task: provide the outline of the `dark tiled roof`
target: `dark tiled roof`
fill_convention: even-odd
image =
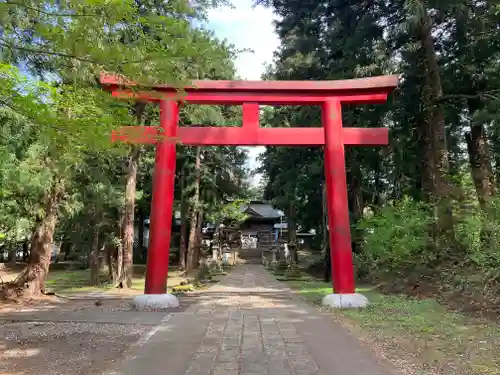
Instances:
[[[256,203],[252,202],[247,205],[242,205],[240,208],[240,212],[246,212],[250,211],[249,215],[250,214],[254,213],[258,216],[264,218],[279,218],[280,216],[284,216],[283,212],[279,210],[274,208],[271,204],[261,203]]]

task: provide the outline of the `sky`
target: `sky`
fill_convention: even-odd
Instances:
[[[220,8],[211,10],[208,15],[209,21],[208,27],[213,30],[217,37],[221,39],[225,39],[232,44],[238,49],[250,49],[254,52],[242,53],[235,62],[237,72],[241,79],[254,80],[260,80],[265,70],[265,63],[271,63],[273,58],[273,54],[279,45],[279,40],[274,31],[273,20],[275,17],[270,9],[260,6],[256,7],[252,7],[253,0],[232,0],[233,8],[229,7]],[[247,167],[253,169],[257,166],[257,156],[264,151],[266,147],[260,146],[247,148],[249,152],[249,156]],[[251,180],[252,185],[257,185],[260,180],[260,176],[256,175]]]

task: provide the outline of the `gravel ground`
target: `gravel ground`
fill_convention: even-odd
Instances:
[[[101,298],[71,299],[52,297],[47,297],[29,301],[24,301],[20,303],[0,301],[0,314],[18,312],[28,312],[41,311],[56,310],[60,312],[67,311],[127,311],[131,310],[131,298],[116,299],[107,297],[108,298]]]
[[[99,374],[111,364],[121,358],[132,344],[138,341],[142,335],[151,330],[152,326],[115,324],[34,322],[26,323],[0,321],[0,374],[19,375],[29,375],[33,374],[42,375],[90,375]]]

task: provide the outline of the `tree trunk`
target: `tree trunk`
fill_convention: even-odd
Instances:
[[[288,245],[290,249],[291,253],[290,252],[291,259],[293,263],[298,263],[298,258],[296,228],[296,203],[294,197],[289,201],[288,218],[287,216]]]
[[[356,253],[359,246],[362,242],[362,233],[357,230],[356,226],[363,217],[364,204],[362,186],[361,173],[359,165],[355,162],[352,164],[349,183],[350,191],[351,203],[352,221],[351,225],[353,226],[351,244],[353,253]]]
[[[125,205],[123,221],[122,240],[122,260],[123,260],[119,282],[121,287],[126,288],[131,288],[132,284],[134,232],[134,220],[137,178],[138,161],[140,157],[141,149],[141,145],[131,145],[130,149],[127,174],[126,182],[125,201]],[[136,120],[138,125],[142,125],[142,118],[145,107],[145,103],[137,103],[134,108]]]
[[[123,260],[124,256],[123,251],[123,246],[121,243],[117,245],[116,259],[115,264],[116,271],[115,272],[115,283],[119,285],[121,287],[123,287],[123,266],[124,262]]]
[[[17,244],[16,242],[10,250],[9,253],[9,262],[11,266],[15,266],[17,262]]]
[[[122,210],[119,213],[119,219],[111,236],[107,241],[106,250],[108,261],[108,270],[110,277],[110,279],[115,286],[120,286],[121,275],[123,262],[122,239],[121,231],[123,226],[123,219]]]
[[[23,262],[24,262],[28,261],[29,257],[29,239],[27,238],[25,238],[23,242]]]
[[[496,127],[494,127],[491,131],[490,135],[489,136],[491,137],[492,159],[494,166],[494,178],[497,183],[499,183],[500,181],[500,129],[496,129]]]
[[[382,181],[383,175],[382,170],[382,166],[381,155],[379,151],[377,154],[376,162],[374,170],[374,184],[375,190],[374,188],[372,203],[378,208],[383,206],[385,202],[385,198],[384,187]],[[400,194],[399,189],[395,188],[396,200],[401,198]],[[399,185],[397,179],[395,179],[394,185]]]
[[[185,186],[185,182],[186,176],[183,168],[180,177],[180,192],[181,196],[180,207],[180,219],[181,223],[180,228],[180,234],[179,257],[179,266],[180,270],[186,270],[187,249],[186,245],[187,223],[188,207],[186,197]]]
[[[485,210],[495,193],[495,182],[491,164],[487,138],[484,127],[481,125],[471,126],[471,132],[466,134],[466,138],[472,177],[481,209]]]
[[[436,53],[432,33],[431,24],[426,12],[425,6],[422,4],[423,9],[421,22],[418,31],[418,35],[424,56],[425,69],[424,106],[426,132],[425,142],[429,142],[430,147],[429,154],[432,157],[433,165],[426,165],[428,178],[433,180],[429,181],[433,186],[433,196],[437,210],[437,234],[446,234],[448,239],[452,241],[454,236],[453,227],[451,185],[449,178],[449,166],[446,134],[444,112],[442,101],[443,94]]]
[[[474,99],[474,95],[486,89],[486,83],[474,75],[473,71],[468,70],[462,73],[461,81],[461,88],[463,93],[470,96],[467,102],[470,120],[470,132],[465,135],[467,146],[471,173],[480,206],[483,211],[486,209],[491,199],[495,194],[496,190],[495,180],[491,163],[491,154],[488,142],[488,138],[483,123],[473,119],[477,113],[485,108],[485,103],[478,97]],[[459,56],[468,56],[470,52],[467,44],[471,37],[469,28],[467,26],[471,11],[470,7],[464,7],[458,16],[456,22],[456,36]]]
[[[140,147],[132,144],[129,159],[126,184],[124,217],[123,224],[122,256],[123,260],[121,277],[122,287],[126,288],[130,288],[132,285],[133,250],[134,240],[134,216],[136,192],[136,183],[138,163],[140,152]]]
[[[89,256],[90,272],[90,285],[99,285],[100,281],[99,278],[100,274],[99,249],[99,226],[94,224],[91,249]]]
[[[364,206],[363,195],[361,183],[361,177],[359,174],[359,169],[351,174],[351,181],[350,185],[351,189],[352,208],[353,222],[356,223],[362,219]]]
[[[144,223],[145,219],[144,208],[139,206],[138,211],[138,250],[140,254],[140,257],[141,261],[145,262],[146,258],[146,248],[144,244]]]
[[[421,137],[421,152],[422,157],[421,176],[420,184],[422,188],[422,197],[427,201],[432,201],[435,194],[435,163],[432,142],[432,126],[428,123],[428,119],[421,119],[419,126],[419,130]]]
[[[105,251],[107,260],[108,268],[108,273],[109,279],[114,285],[118,285],[121,276],[122,264],[122,254],[121,245],[122,247],[121,237],[122,219],[118,220],[113,233],[111,233],[109,238],[106,239],[105,244]]]
[[[70,255],[71,251],[71,250],[73,246],[69,238],[63,238],[62,243],[61,241],[60,253],[61,251],[64,255],[64,260],[66,260],[68,259],[68,255]]]
[[[37,218],[31,239],[31,252],[28,264],[25,268],[12,283],[8,283],[3,286],[2,293],[4,298],[10,298],[14,294],[19,297],[23,297],[27,298],[40,295],[45,293],[45,282],[48,274],[53,244],[53,239],[55,228],[57,221],[58,207],[62,199],[63,185],[58,179],[53,184],[51,189],[44,198],[44,215]]]
[[[186,273],[196,268],[196,231],[198,219],[197,209],[193,209],[191,217],[190,229],[188,247],[187,253],[186,268]]]
[[[219,259],[221,255],[220,252],[220,238],[219,231],[220,221],[218,218],[215,222],[215,227],[214,232],[211,239],[211,250],[212,258],[215,259]]]
[[[202,241],[203,233],[202,235],[203,215],[203,206],[200,206],[200,208],[198,214],[196,233],[196,240],[194,261],[193,268],[198,268],[201,255]]]
[[[189,271],[195,268],[195,260],[196,238],[197,222],[199,214],[200,207],[199,206],[200,194],[201,172],[201,153],[200,147],[196,147],[195,175],[196,174],[195,186],[195,190],[193,198],[193,206],[191,214],[190,230],[189,235],[186,266],[186,271]]]
[[[322,220],[321,224],[322,230],[322,249],[324,257],[324,282],[330,282],[331,278],[331,261],[329,243],[327,223],[328,224],[327,208],[326,195],[326,185],[327,184],[323,183],[322,192]]]
[[[330,282],[331,280],[331,260],[330,247],[328,243],[329,242],[326,242],[324,248],[324,271],[323,278],[324,282]]]
[[[117,282],[118,278],[116,267],[116,247],[113,243],[109,242],[107,242],[105,246],[105,250],[106,254],[108,270],[108,278],[113,284]]]

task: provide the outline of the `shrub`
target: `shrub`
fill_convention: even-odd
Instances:
[[[430,277],[441,290],[462,290],[471,295],[481,295],[492,299],[500,293],[500,197],[492,200],[486,211],[480,210],[477,204],[463,202],[454,208],[454,220],[455,242],[451,248],[446,241],[433,241],[428,234],[434,220],[433,211],[426,205],[407,198],[387,205],[375,213],[366,216],[357,224],[357,229],[364,234],[360,253],[354,256],[359,275],[373,281],[389,281],[402,283],[413,278],[420,279],[424,276]],[[443,254],[449,255],[443,258]]]
[[[486,213],[476,208],[461,209],[457,215],[458,218],[455,230],[457,241],[465,251],[464,258],[464,263],[473,266],[484,268],[496,268],[500,267],[500,250],[498,246],[500,242],[500,198],[496,198],[491,202]]]
[[[359,272],[373,279],[377,279],[384,276],[401,276],[406,273],[408,269],[414,269],[423,263],[426,263],[431,256],[425,249],[429,242],[428,228],[431,221],[430,213],[426,205],[416,202],[408,198],[387,205],[372,215],[367,215],[358,223],[357,228],[363,235],[362,249],[361,253],[356,255],[355,261]]]

